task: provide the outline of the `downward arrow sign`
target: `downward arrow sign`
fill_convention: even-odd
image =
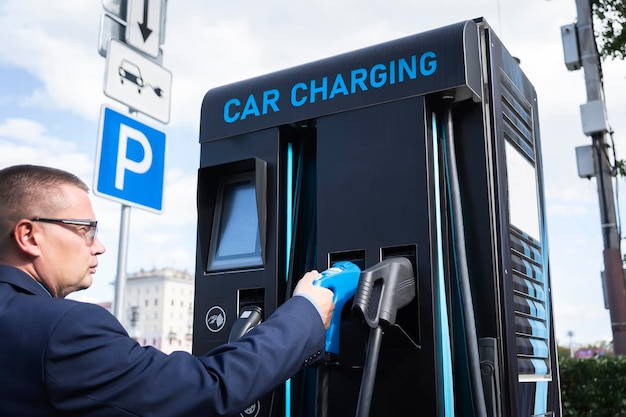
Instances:
[[[149,0],[144,0],[143,11],[143,21],[138,23],[144,42],[145,43],[153,31],[153,30],[148,27],[148,16]]]

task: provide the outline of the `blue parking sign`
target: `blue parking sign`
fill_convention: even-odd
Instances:
[[[125,204],[160,213],[162,211],[166,138],[166,134],[128,115],[120,113],[113,109],[106,106],[102,106],[99,138],[96,159],[95,185],[94,194],[118,201]]]

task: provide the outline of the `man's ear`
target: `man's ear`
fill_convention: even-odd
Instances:
[[[40,249],[38,239],[38,235],[36,232],[32,221],[26,219],[22,219],[14,226],[12,236],[19,250],[24,253],[34,256],[38,256],[40,253]]]

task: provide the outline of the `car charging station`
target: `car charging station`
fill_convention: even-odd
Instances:
[[[561,416],[561,406],[552,313],[540,141],[536,92],[517,62],[482,18],[466,21],[209,90],[202,103],[200,132],[201,154],[198,176],[198,229],[193,338],[193,354],[199,355],[240,335],[263,320],[290,296],[299,278],[311,269],[325,271],[319,281],[335,291],[336,311],[327,336],[325,357],[241,412],[241,416],[319,417],[376,416]]]

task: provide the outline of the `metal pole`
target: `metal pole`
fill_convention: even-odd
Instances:
[[[124,297],[126,282],[126,266],[128,247],[129,226],[130,218],[130,206],[123,204],[122,205],[120,224],[120,232],[118,250],[118,259],[117,272],[115,284],[114,313],[115,316],[121,323],[124,312]]]
[[[620,239],[617,221],[612,181],[613,177],[607,150],[606,131],[599,131],[591,134],[593,145],[601,221],[604,248],[603,255],[606,285],[613,337],[614,351],[616,355],[626,354],[626,291],[620,246]],[[593,30],[591,0],[576,0],[578,18],[577,25],[581,62],[584,70],[588,103],[600,99],[604,104],[600,62]]]

